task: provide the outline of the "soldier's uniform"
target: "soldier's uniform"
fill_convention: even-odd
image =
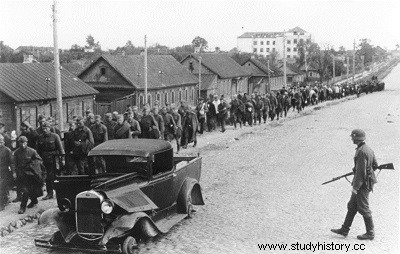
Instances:
[[[5,145],[4,138],[0,133],[0,211],[3,210],[8,201],[8,192],[9,190],[12,186],[13,180],[13,176],[12,172],[14,168],[12,151],[7,147]]]
[[[72,134],[72,138],[74,146],[72,153],[72,158],[77,168],[79,174],[87,174],[88,165],[87,164],[87,155],[89,151],[93,148],[94,142],[93,135],[90,129],[84,125],[82,117],[77,117],[77,126]]]
[[[35,206],[38,202],[37,198],[43,195],[42,187],[43,183],[41,168],[40,164],[41,164],[42,159],[39,155],[36,150],[22,144],[28,141],[24,135],[19,138],[20,147],[14,152],[15,160],[16,174],[18,179],[21,184],[22,192],[22,198],[19,213],[21,214],[25,212],[26,207],[30,208]],[[31,203],[27,206],[27,202],[30,197]]]
[[[56,134],[51,132],[47,133],[45,132],[38,137],[37,147],[37,151],[43,160],[44,165],[46,170],[46,187],[47,195],[42,199],[45,200],[53,198],[54,182],[57,169],[57,165],[58,161],[60,155],[65,155],[64,149],[61,142],[60,137]],[[42,125],[43,128],[50,128],[50,126],[47,122]]]
[[[373,189],[373,185],[377,182],[374,170],[378,165],[374,153],[371,148],[366,145],[364,141],[365,139],[365,132],[359,129],[352,130],[351,137],[357,146],[354,161],[355,165],[353,169],[354,175],[352,183],[353,189],[351,197],[347,205],[348,211],[344,223],[340,229],[331,229],[332,232],[346,236],[349,231],[356,213],[358,212],[363,216],[366,228],[366,234],[357,236],[358,239],[363,240],[368,239],[372,240],[374,237],[374,228],[371,211],[369,208],[369,194]]]
[[[94,141],[94,146],[96,146],[108,140],[108,134],[107,127],[104,125],[100,123],[95,123],[90,126],[90,129],[92,132],[93,137]]]
[[[112,120],[112,116],[109,112],[108,114],[107,112],[105,121],[103,123],[106,127],[107,128],[108,140],[110,140],[114,139],[114,128],[117,123],[116,122]]]

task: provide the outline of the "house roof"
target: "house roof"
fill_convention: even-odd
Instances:
[[[201,77],[201,90],[208,90],[210,89],[213,82],[217,76],[218,75],[212,74],[202,74]]]
[[[240,38],[274,38],[278,37],[283,36],[283,32],[245,32],[245,33],[237,37]]]
[[[282,37],[284,33],[283,31],[281,32],[247,32],[237,37],[240,38],[271,38]],[[306,31],[301,28],[297,26],[297,27],[294,28],[287,31],[288,32],[290,32],[295,33],[293,32],[302,33],[307,33],[307,31]]]
[[[82,71],[84,68],[80,63],[76,62],[73,62],[69,63],[65,63],[61,64],[63,68],[67,69],[69,71],[75,75],[79,75]]]
[[[248,62],[250,62],[254,64],[258,69],[258,71],[252,72],[253,75],[256,74],[259,76],[268,76],[268,73],[272,74],[272,70],[270,69],[261,62],[258,60],[253,58],[249,58],[246,62],[241,65],[243,66]]]
[[[171,55],[147,55],[147,89],[156,88],[161,88],[171,86],[193,84],[197,84],[198,80],[186,67],[182,65]],[[145,89],[144,80],[144,55],[131,55],[127,56],[117,55],[102,55],[78,75],[80,77],[89,69],[97,63],[101,59],[103,59],[107,62],[130,83],[130,84],[138,89]]]
[[[288,30],[288,32],[293,32],[302,33],[306,33],[308,32],[298,26],[292,29]]]
[[[221,78],[233,78],[249,76],[252,74],[248,72],[232,58],[228,54],[224,54],[218,53],[219,54],[209,53],[202,53],[201,56],[202,65],[206,67]],[[191,56],[199,62],[199,54],[191,54],[182,60],[181,62],[185,61],[189,57]]]
[[[35,101],[56,99],[55,71],[53,63],[30,63],[26,64],[20,63],[2,63],[0,66],[0,91],[4,93],[15,101],[20,102]],[[62,97],[76,97],[88,95],[93,95],[98,93],[98,91],[91,87],[64,68],[60,70],[61,75]],[[44,80],[47,78],[51,78],[48,83]]]

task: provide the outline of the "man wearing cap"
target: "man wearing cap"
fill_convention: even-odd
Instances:
[[[130,135],[130,127],[131,127],[128,122],[124,121],[124,118],[122,114],[118,114],[120,115],[117,115],[117,123],[114,128],[114,139],[127,139],[131,138]]]
[[[182,120],[181,116],[177,111],[175,104],[171,104],[171,105],[167,107],[168,114],[169,112],[173,118],[174,123],[175,121],[176,126],[174,134],[173,134],[176,141],[177,147],[177,153],[178,153],[180,149],[180,145],[182,133]]]
[[[11,187],[12,187],[13,183],[13,178],[14,164],[12,151],[7,147],[5,145],[4,139],[3,135],[0,134],[0,211],[4,209],[8,201],[8,192]]]
[[[46,187],[47,195],[42,200],[52,199],[53,195],[55,175],[57,170],[57,165],[58,161],[56,156],[65,155],[64,149],[61,142],[60,137],[56,134],[51,132],[51,127],[49,123],[45,122],[42,126],[44,133],[39,135],[37,145],[37,151],[39,155],[43,158],[43,163],[45,167],[46,171]]]
[[[352,183],[352,192],[350,200],[347,205],[348,210],[342,227],[338,229],[331,229],[332,232],[342,235],[346,237],[349,231],[356,213],[358,212],[363,216],[367,232],[362,235],[358,235],[357,238],[361,240],[373,240],[375,235],[374,230],[374,226],[371,212],[369,208],[369,192],[373,190],[373,186],[377,181],[373,170],[378,166],[373,150],[365,144],[366,133],[360,129],[356,129],[352,131],[351,136],[353,143],[357,146],[354,161],[355,165],[353,169],[354,175]]]
[[[73,139],[74,147],[72,152],[72,156],[71,156],[74,161],[76,165],[78,170],[78,174],[87,174],[88,165],[87,164],[87,156],[89,152],[93,147],[94,143],[93,135],[91,131],[84,123],[84,119],[79,115],[76,120],[76,127],[73,133]]]
[[[89,113],[86,118],[84,123],[86,127],[90,128],[92,124],[93,125],[95,122],[95,117],[93,113]]]
[[[14,152],[15,160],[16,175],[18,180],[21,184],[22,194],[22,198],[20,206],[19,214],[23,214],[27,208],[31,208],[35,206],[38,202],[37,197],[43,196],[43,191],[42,189],[43,183],[41,167],[41,163],[42,159],[35,149],[31,148],[27,146],[28,140],[25,136],[20,136],[18,140],[19,148]],[[31,200],[30,204],[27,207],[27,204],[29,197]],[[58,137],[55,133],[54,135]]]
[[[34,149],[36,149],[37,142],[39,135],[35,129],[33,128],[32,127],[28,121],[24,121],[21,125],[20,129],[21,131],[21,132],[20,136],[24,136],[27,137],[28,141],[28,146]]]
[[[154,139],[159,139],[159,137],[160,137],[158,124],[154,117],[150,114],[150,108],[146,105],[143,109],[143,115],[140,122],[141,133],[139,137],[139,138]]]
[[[182,129],[181,144],[182,148],[186,149],[188,144],[193,142],[194,143],[193,147],[195,147],[197,143],[196,132],[197,134],[198,122],[197,117],[195,113],[190,109],[188,105],[187,104],[184,108],[184,115],[182,119]]]
[[[96,115],[94,118],[94,122],[95,121],[90,127],[91,132],[92,131],[94,142],[94,146],[96,146],[108,140],[108,135],[107,128],[106,126],[102,124],[100,115]]]
[[[104,124],[106,127],[107,128],[108,140],[110,140],[114,139],[114,128],[116,124],[116,122],[112,120],[112,114],[110,113],[106,113],[105,115]]]
[[[204,127],[206,119],[206,113],[208,110],[206,103],[205,103],[203,98],[198,98],[199,102],[196,107],[197,119],[198,117],[199,125],[199,134],[203,134],[204,130]]]

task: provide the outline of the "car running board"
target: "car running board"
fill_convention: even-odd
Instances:
[[[172,227],[182,220],[187,217],[187,214],[176,214],[169,216],[160,220],[155,223],[157,227],[161,232],[165,233],[169,231]]]

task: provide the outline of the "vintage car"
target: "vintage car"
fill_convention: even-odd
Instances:
[[[84,251],[82,250],[122,253],[132,253],[137,252],[138,240],[156,236],[161,233],[166,233],[171,227],[184,218],[190,217],[193,210],[193,205],[204,205],[199,181],[201,173],[201,157],[174,157],[170,143],[161,140],[139,139],[126,139],[122,140],[111,140],[97,146],[89,152],[88,160],[90,173],[86,175],[74,175],[58,176],[54,182],[56,191],[58,207],[43,212],[39,219],[39,224],[56,224],[59,230],[48,240],[42,239],[35,239],[35,245],[41,247]]]

